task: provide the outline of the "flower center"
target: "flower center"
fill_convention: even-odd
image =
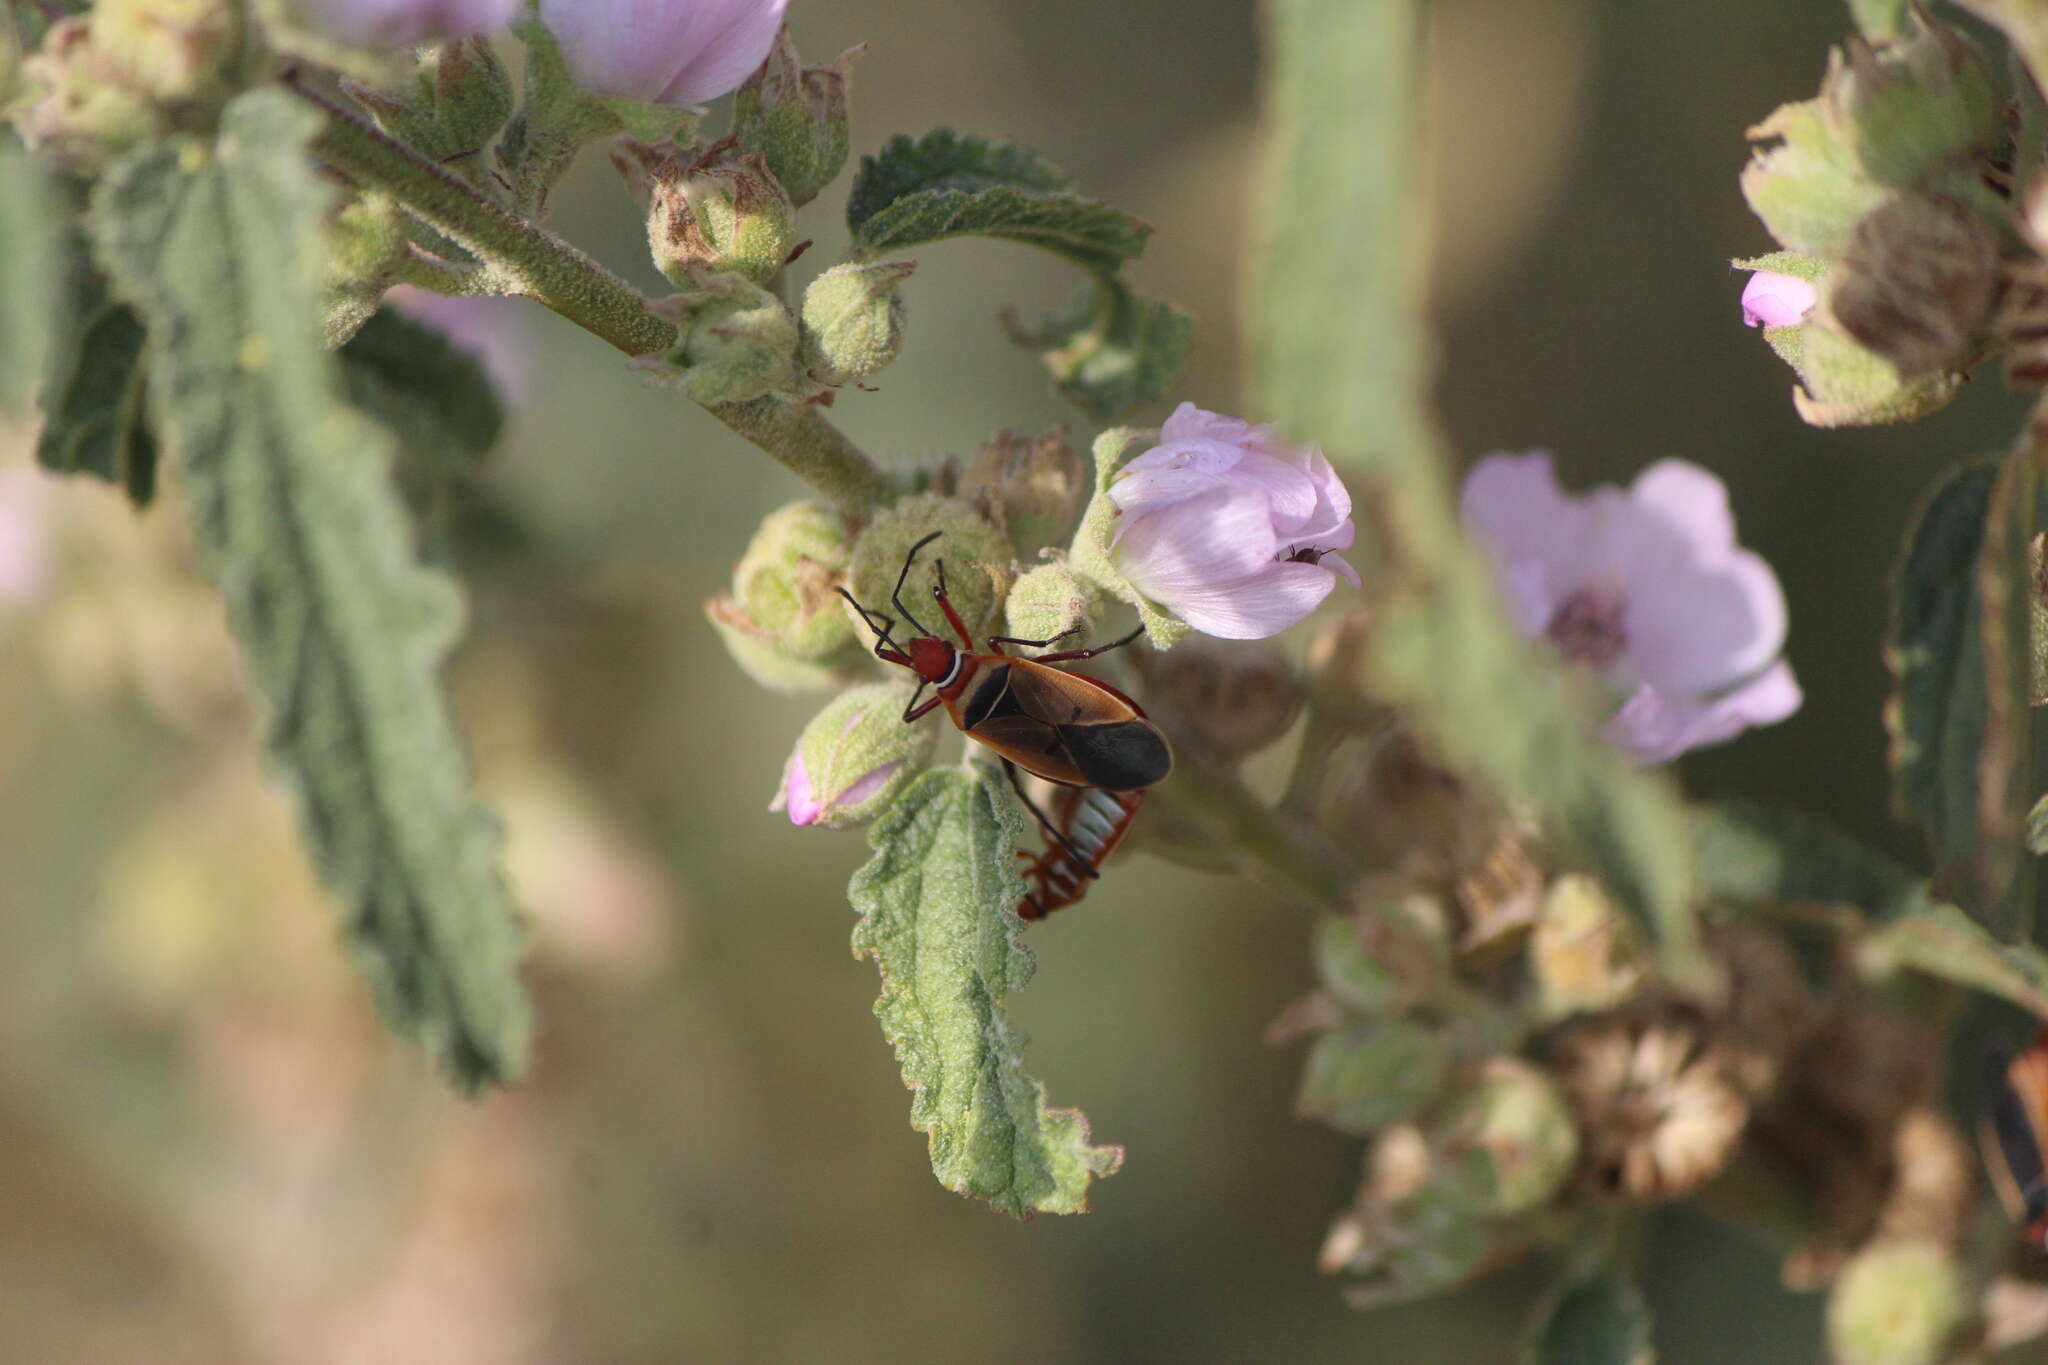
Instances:
[[[1573,593],[1557,606],[1544,632],[1566,659],[1604,671],[1623,653],[1628,641],[1625,625],[1627,601],[1620,593],[1610,588],[1588,587]]]

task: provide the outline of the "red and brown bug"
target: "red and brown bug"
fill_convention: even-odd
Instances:
[[[1060,789],[1052,804],[1051,822],[1061,835],[1036,856],[1020,850],[1018,856],[1027,860],[1023,873],[1029,887],[1015,910],[1021,919],[1038,919],[1079,902],[1086,894],[1088,881],[1099,875],[1099,868],[1128,832],[1146,796],[1145,790],[1116,792],[1091,787]]]
[[[2022,1227],[2024,1237],[2032,1246],[2048,1250],[2048,1030],[2044,1030],[2031,1047],[2008,1059],[1992,1079],[1987,1106],[1980,1128],[1980,1141],[1999,1197]]]
[[[1028,658],[1004,654],[1003,644],[1042,648],[1076,632],[1041,641],[991,635],[985,651],[977,650],[965,624],[946,596],[943,558],[935,562],[934,599],[959,641],[958,646],[926,630],[900,596],[919,552],[942,534],[935,531],[910,548],[890,601],[918,635],[900,645],[892,636],[893,619],[864,606],[842,587],[839,591],[876,633],[875,656],[914,671],[920,681],[902,715],[910,723],[942,704],[962,732],[998,753],[1014,789],[1055,845],[1072,861],[1071,871],[1093,879],[1099,862],[1126,830],[1137,803],[1125,807],[1114,834],[1090,857],[1079,838],[1064,830],[1024,792],[1018,768],[1064,788],[1096,788],[1111,794],[1139,793],[1168,776],[1174,764],[1169,744],[1135,701],[1102,680],[1051,666],[1090,658],[1130,643],[1141,630],[1099,647],[1057,651]],[[936,695],[920,702],[926,684]],[[1072,819],[1080,819],[1086,806],[1075,807]]]

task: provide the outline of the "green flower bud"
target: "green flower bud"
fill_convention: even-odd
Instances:
[[[100,0],[91,13],[93,48],[139,93],[160,101],[188,101],[221,96],[224,67],[239,53],[242,31],[238,7],[221,0]]]
[[[769,809],[786,812],[793,824],[837,828],[865,823],[882,813],[927,766],[937,740],[939,726],[904,724],[901,713],[915,688],[905,683],[887,682],[852,688],[828,705],[806,727],[785,768],[783,779]]]
[[[682,389],[694,401],[707,405],[749,401],[774,394],[802,398],[808,391],[797,362],[798,332],[796,321],[775,294],[734,273],[693,276],[693,287],[654,306],[657,313],[677,323],[681,340],[666,356],[632,362],[661,384]]]
[[[1448,960],[1443,909],[1425,896],[1410,895],[1397,904],[1370,905],[1350,916],[1327,916],[1320,922],[1312,945],[1317,975],[1330,996],[1347,1009],[1372,1018],[1408,1009],[1438,981]]]
[[[847,74],[852,62],[865,48],[852,48],[829,66],[803,68],[784,28],[763,67],[734,95],[733,126],[742,147],[760,154],[793,203],[799,207],[811,201],[841,173],[849,152]]]
[[[1529,944],[1530,960],[1539,989],[1542,1013],[1547,1020],[1606,1009],[1629,997],[1647,980],[1650,968],[1647,953],[1633,922],[1618,910],[1597,881],[1581,874],[1566,874],[1555,879],[1546,891]]]
[[[780,508],[765,518],[735,569],[731,592],[706,603],[707,614],[744,670],[769,687],[783,691],[809,691],[841,681],[863,647],[834,590],[843,582],[849,556],[843,522],[823,505],[802,500]]]
[[[164,110],[97,46],[94,27],[89,17],[63,19],[48,30],[38,50],[22,67],[23,96],[10,113],[29,150],[56,169],[85,178],[96,176],[128,148],[163,133],[169,125]]]
[[[1026,553],[1049,544],[1064,544],[1072,533],[1088,483],[1088,473],[1081,456],[1066,444],[1062,428],[1054,428],[1034,438],[1005,430],[981,446],[967,462],[959,477],[960,494],[984,508],[992,519],[1006,526],[1014,544]]]
[[[1443,1087],[1449,1064],[1449,1047],[1442,1033],[1406,1020],[1387,1019],[1323,1035],[1310,1049],[1297,1102],[1298,1113],[1320,1119],[1340,1131],[1361,1135],[1406,1119],[1434,1099]]]
[[[897,357],[902,345],[906,309],[897,287],[916,269],[914,261],[839,264],[815,279],[806,290],[802,305],[803,355],[812,376],[822,383],[835,386],[859,382],[880,373]]]
[[[480,157],[513,112],[514,92],[510,78],[485,39],[473,38],[428,49],[410,87],[383,91],[355,81],[343,82],[349,93],[370,110],[381,127],[439,163],[468,173],[480,166]]]
[[[855,541],[850,572],[853,596],[864,606],[892,617],[898,614],[890,599],[912,546],[934,531],[944,534],[924,548],[903,587],[902,600],[924,627],[951,640],[953,634],[933,599],[937,561],[945,561],[946,584],[952,604],[979,645],[993,619],[1010,583],[1014,554],[1001,532],[963,503],[936,493],[910,495],[874,518]],[[896,638],[903,640],[916,628],[899,621]]]
[[[706,271],[731,271],[760,286],[769,283],[785,265],[795,241],[794,208],[757,153],[739,151],[730,137],[712,145],[687,162],[665,148],[629,141],[615,163],[647,210],[648,241],[655,265],[677,287],[690,289]]]
[[[1020,639],[1049,640],[1064,637],[1061,647],[1082,647],[1095,632],[1105,604],[1100,591],[1075,575],[1063,561],[1056,560],[1028,570],[1013,584],[1005,603],[1007,633]]]
[[[1572,1172],[1579,1152],[1578,1130],[1560,1089],[1542,1071],[1516,1058],[1498,1057],[1487,1060],[1473,1088],[1458,1098],[1437,1138],[1442,1177],[1447,1187],[1487,1214],[1506,1217],[1528,1212],[1552,1200]]]
[[[1829,1347],[1836,1365],[1943,1365],[1974,1317],[1974,1309],[1960,1268],[1944,1249],[1935,1243],[1912,1241],[1879,1241],[1860,1250],[1843,1269],[1831,1290],[1826,1316]]]

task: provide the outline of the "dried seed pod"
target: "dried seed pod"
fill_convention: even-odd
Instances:
[[[1892,362],[1903,380],[1953,369],[1967,358],[1988,318],[2001,271],[1993,231],[1972,211],[1955,201],[1921,192],[1894,196],[1859,221],[1828,283],[1827,312],[1837,329],[1864,348]]]

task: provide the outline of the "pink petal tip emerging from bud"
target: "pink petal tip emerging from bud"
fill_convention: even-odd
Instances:
[[[1758,271],[1752,274],[1742,294],[1741,301],[1745,325],[1775,327],[1796,325],[1804,319],[1818,301],[1818,292],[1813,284],[1799,277],[1768,271]]]
[[[801,753],[792,756],[781,797],[783,806],[793,825],[804,826],[814,823],[823,812],[824,806],[815,796]]]

